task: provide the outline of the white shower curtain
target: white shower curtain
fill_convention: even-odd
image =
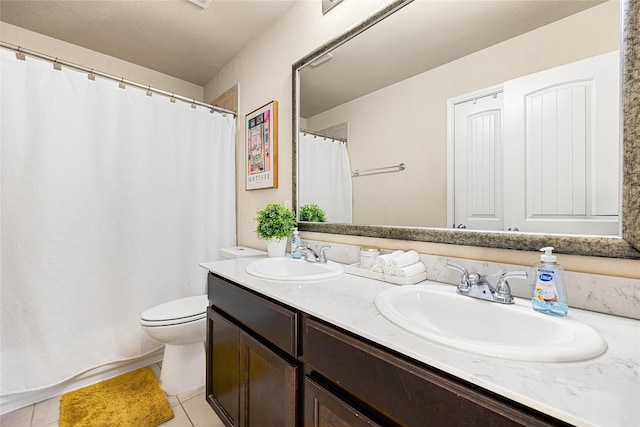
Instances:
[[[314,203],[324,209],[329,222],[342,223],[352,223],[352,190],[351,173],[346,144],[329,138],[316,137],[300,132],[298,143],[298,189],[299,207],[309,203]]]
[[[53,70],[52,64],[27,57],[27,61],[17,61],[14,53],[0,49],[1,117],[1,290],[1,395],[44,388],[61,382],[80,373],[111,362],[136,358],[161,347],[144,333],[138,323],[140,314],[147,308],[172,299],[206,293],[206,273],[197,263],[218,259],[219,248],[235,244],[235,202],[234,119],[156,95],[151,97],[136,88],[119,89],[117,82],[103,79],[89,80],[85,74],[64,68],[60,71]]]

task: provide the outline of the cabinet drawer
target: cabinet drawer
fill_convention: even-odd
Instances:
[[[307,372],[313,377],[341,390],[352,397],[355,405],[365,405],[382,414],[400,425],[413,426],[424,426],[427,421],[430,425],[447,426],[476,425],[507,426],[525,425],[530,426],[541,426],[558,425],[557,421],[508,401],[503,400],[489,393],[454,380],[436,371],[428,369],[310,318],[305,318],[304,352]]]
[[[294,311],[254,294],[216,275],[208,274],[208,296],[211,303],[253,332],[264,338],[292,356],[297,358],[298,352],[298,314]]]
[[[309,378],[305,378],[304,383],[304,427],[332,426],[349,427],[381,427],[380,424],[373,421],[337,397]]]

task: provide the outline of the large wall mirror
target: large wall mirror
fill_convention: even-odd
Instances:
[[[397,1],[348,32],[324,45],[293,65],[293,135],[294,141],[293,194],[298,213],[315,204],[324,210],[327,222],[300,216],[300,230],[465,245],[531,250],[550,244],[563,253],[640,259],[639,139],[637,110],[621,108],[638,102],[638,55],[631,40],[638,42],[638,1],[534,0],[510,1],[414,1]]]

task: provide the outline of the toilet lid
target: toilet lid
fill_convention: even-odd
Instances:
[[[199,319],[204,317],[208,304],[208,299],[207,295],[198,295],[200,296],[189,297],[175,300],[152,307],[142,313],[141,320],[147,322],[160,322],[166,325],[168,321],[177,320],[181,323]]]
[[[151,321],[147,320],[141,318],[139,321],[142,326],[147,327],[156,327],[177,326],[183,324],[203,320],[203,322],[206,318],[206,312],[198,315],[176,319],[162,320],[155,320]]]

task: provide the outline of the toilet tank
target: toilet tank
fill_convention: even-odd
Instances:
[[[226,259],[232,259],[248,257],[261,256],[266,256],[267,252],[259,250],[252,248],[241,246],[234,246],[232,247],[222,248],[220,251],[221,258]]]

